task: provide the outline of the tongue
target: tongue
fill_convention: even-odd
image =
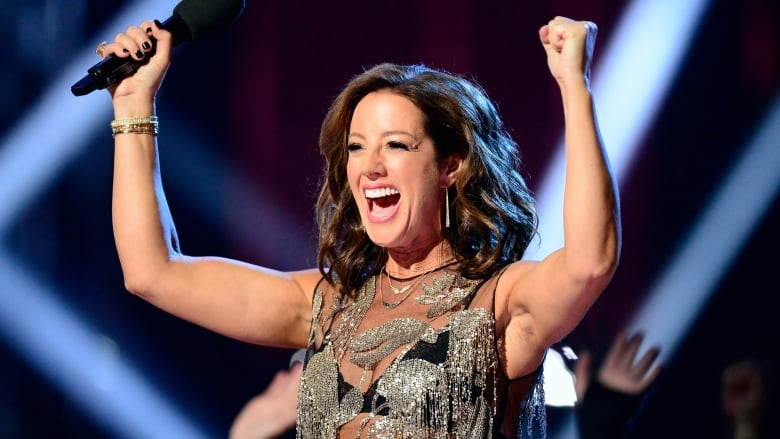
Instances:
[[[383,197],[372,200],[371,207],[372,214],[380,217],[385,216],[391,213],[395,206],[398,202],[400,198],[399,194],[392,195]]]

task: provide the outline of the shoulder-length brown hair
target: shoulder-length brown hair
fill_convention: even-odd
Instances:
[[[426,117],[425,128],[435,144],[438,161],[456,153],[464,159],[454,185],[449,188],[451,227],[444,229],[444,235],[462,266],[463,275],[469,278],[485,278],[511,262],[521,259],[537,228],[537,220],[533,199],[520,172],[521,161],[518,147],[506,131],[497,109],[480,86],[462,77],[421,65],[404,66],[386,63],[367,70],[353,78],[333,102],[322,123],[319,144],[326,161],[316,208],[316,217],[319,235],[318,267],[330,284],[341,283],[342,294],[353,295],[370,276],[379,273],[387,259],[387,251],[370,240],[361,222],[359,212],[346,178],[347,141],[352,116],[357,103],[370,92],[386,90],[407,98],[419,108]]]

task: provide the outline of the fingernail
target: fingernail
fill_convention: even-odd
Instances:
[[[123,53],[128,54],[131,52],[126,48],[123,48]]]
[[[137,50],[139,51],[136,51],[135,56],[139,58],[143,58],[144,56],[143,52],[141,50]]]
[[[146,33],[150,33],[152,32],[152,28],[150,27],[149,26],[146,30]]]
[[[142,45],[142,46],[144,50],[148,50],[152,47],[151,46],[148,42],[144,42]]]

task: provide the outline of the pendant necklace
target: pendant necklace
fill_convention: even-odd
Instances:
[[[397,307],[407,299],[412,293],[414,288],[421,283],[429,275],[454,263],[454,261],[452,261],[410,278],[402,279],[396,278],[396,280],[413,280],[412,283],[403,287],[399,288],[393,285],[391,279],[394,279],[388,272],[386,266],[382,270],[386,276],[388,285],[394,295],[399,296],[405,294],[402,298],[394,302],[387,302],[384,298],[384,290],[380,280],[380,297],[383,307],[387,309],[393,309]]]
[[[391,278],[388,272],[384,269],[385,276],[387,277],[387,281],[388,285],[391,290],[395,295],[399,295],[403,294],[408,291],[411,287],[418,282],[414,282],[399,289],[392,284]],[[426,274],[424,273],[416,278],[416,281]]]
[[[399,295],[406,293],[403,297],[398,300],[394,302],[387,302],[384,297],[384,289],[380,279],[380,299],[382,304],[385,309],[393,309],[397,307],[405,301],[409,296],[410,298],[412,292],[411,287],[419,282],[416,282],[400,289],[395,288],[390,282],[390,278],[388,276],[387,282],[391,289],[394,294]],[[422,279],[426,276],[422,276],[418,279]]]

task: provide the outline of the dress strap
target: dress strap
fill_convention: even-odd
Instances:
[[[463,307],[466,309],[470,309],[473,301],[484,286],[490,282],[494,282],[491,293],[492,295],[491,300],[491,304],[490,308],[495,316],[495,295],[498,283],[501,277],[508,266],[504,266],[491,276],[488,278],[479,282],[474,288],[472,292],[465,302]]]

